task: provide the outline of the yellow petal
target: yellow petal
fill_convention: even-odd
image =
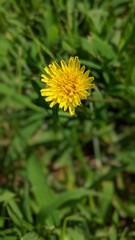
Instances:
[[[75,109],[73,105],[72,105],[70,106],[69,107],[69,112],[71,116],[75,115]]]
[[[64,71],[67,67],[67,65],[64,60],[61,60],[61,66]]]
[[[69,68],[73,66],[73,57],[70,57],[68,64],[68,66]]]
[[[52,108],[57,102],[57,100],[54,100],[54,102],[53,100],[49,106]]]
[[[75,107],[76,107],[81,104],[81,100],[87,98],[89,94],[87,90],[95,87],[94,83],[93,85],[92,83],[95,77],[89,77],[90,70],[89,72],[89,70],[85,72],[85,66],[80,67],[80,62],[78,57],[76,56],[74,57],[70,57],[70,58],[67,65],[64,60],[61,60],[60,65],[54,61],[46,67],[45,68],[46,74],[42,74],[41,77],[41,81],[45,83],[45,88],[41,90],[41,95],[44,96],[46,101],[51,101],[50,106],[51,107],[52,107],[57,103],[59,104],[59,108],[64,108],[65,112],[68,108],[71,116],[75,114]]]
[[[52,76],[53,74],[51,70],[50,71],[49,67],[45,67],[44,69],[48,75]]]
[[[85,70],[85,66],[82,66],[80,70],[81,70],[82,74]]]
[[[48,101],[52,101],[53,99],[53,97],[51,96],[47,97],[45,99],[48,103]]]
[[[59,104],[59,108],[63,108],[66,104],[66,102],[62,102]]]
[[[90,70],[88,70],[84,73],[84,77],[88,77],[90,73]]]

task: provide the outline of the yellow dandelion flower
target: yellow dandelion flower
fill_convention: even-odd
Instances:
[[[45,88],[41,90],[41,95],[44,96],[46,101],[51,101],[50,105],[51,109],[55,104],[59,103],[59,108],[64,108],[65,112],[68,108],[71,116],[75,114],[75,108],[80,105],[81,105],[81,101],[82,99],[86,99],[89,95],[88,89],[90,89],[94,88],[94,84],[92,84],[94,77],[89,77],[89,75],[90,71],[88,69],[85,73],[85,66],[80,67],[80,62],[78,57],[70,57],[70,58],[67,65],[64,60],[61,60],[61,66],[56,63],[55,61],[50,64],[46,67],[44,69],[47,74],[46,75],[42,74],[41,77],[42,77],[41,81],[45,83],[46,87]]]

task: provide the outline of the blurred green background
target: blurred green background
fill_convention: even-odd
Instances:
[[[28,0],[0,0],[0,136],[0,240],[11,240],[118,240],[135,239],[135,0],[129,0],[75,0]],[[53,60],[59,61],[63,59],[67,62],[70,56],[79,56],[81,61],[95,78],[96,89],[91,96],[81,107],[77,109],[75,117],[70,117],[68,112],[59,111],[57,116],[57,107],[51,110],[40,95],[40,89],[44,87],[40,80],[44,67]]]

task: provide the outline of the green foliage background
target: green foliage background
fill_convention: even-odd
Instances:
[[[135,114],[135,0],[129,0],[75,0],[45,0],[0,0],[0,112],[0,239],[9,240],[94,240],[118,240],[135,239]],[[96,89],[88,100],[81,107],[77,109],[75,117],[70,117],[68,112],[58,111],[56,106],[51,110],[40,95],[40,90],[43,86],[40,81],[40,76],[45,66],[53,60],[59,61],[63,58],[66,62],[70,56],[79,56],[81,63],[87,67],[95,78]]]

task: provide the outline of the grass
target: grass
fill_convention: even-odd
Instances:
[[[69,0],[65,1],[61,0],[53,1],[33,0],[29,1],[23,0],[0,0],[0,90],[1,99],[0,110],[0,196],[0,239],[9,240],[111,240],[130,240],[135,239],[135,161],[135,64],[134,52],[135,48],[135,2],[131,0],[122,0],[102,1],[90,0],[81,1]],[[76,112],[76,116],[72,117],[62,111],[57,112],[57,106],[51,110],[40,95],[40,90],[43,86],[40,81],[40,76],[43,72],[43,68],[53,60],[59,61],[63,58],[66,62],[70,56],[78,56],[95,77],[96,89],[89,98]]]

